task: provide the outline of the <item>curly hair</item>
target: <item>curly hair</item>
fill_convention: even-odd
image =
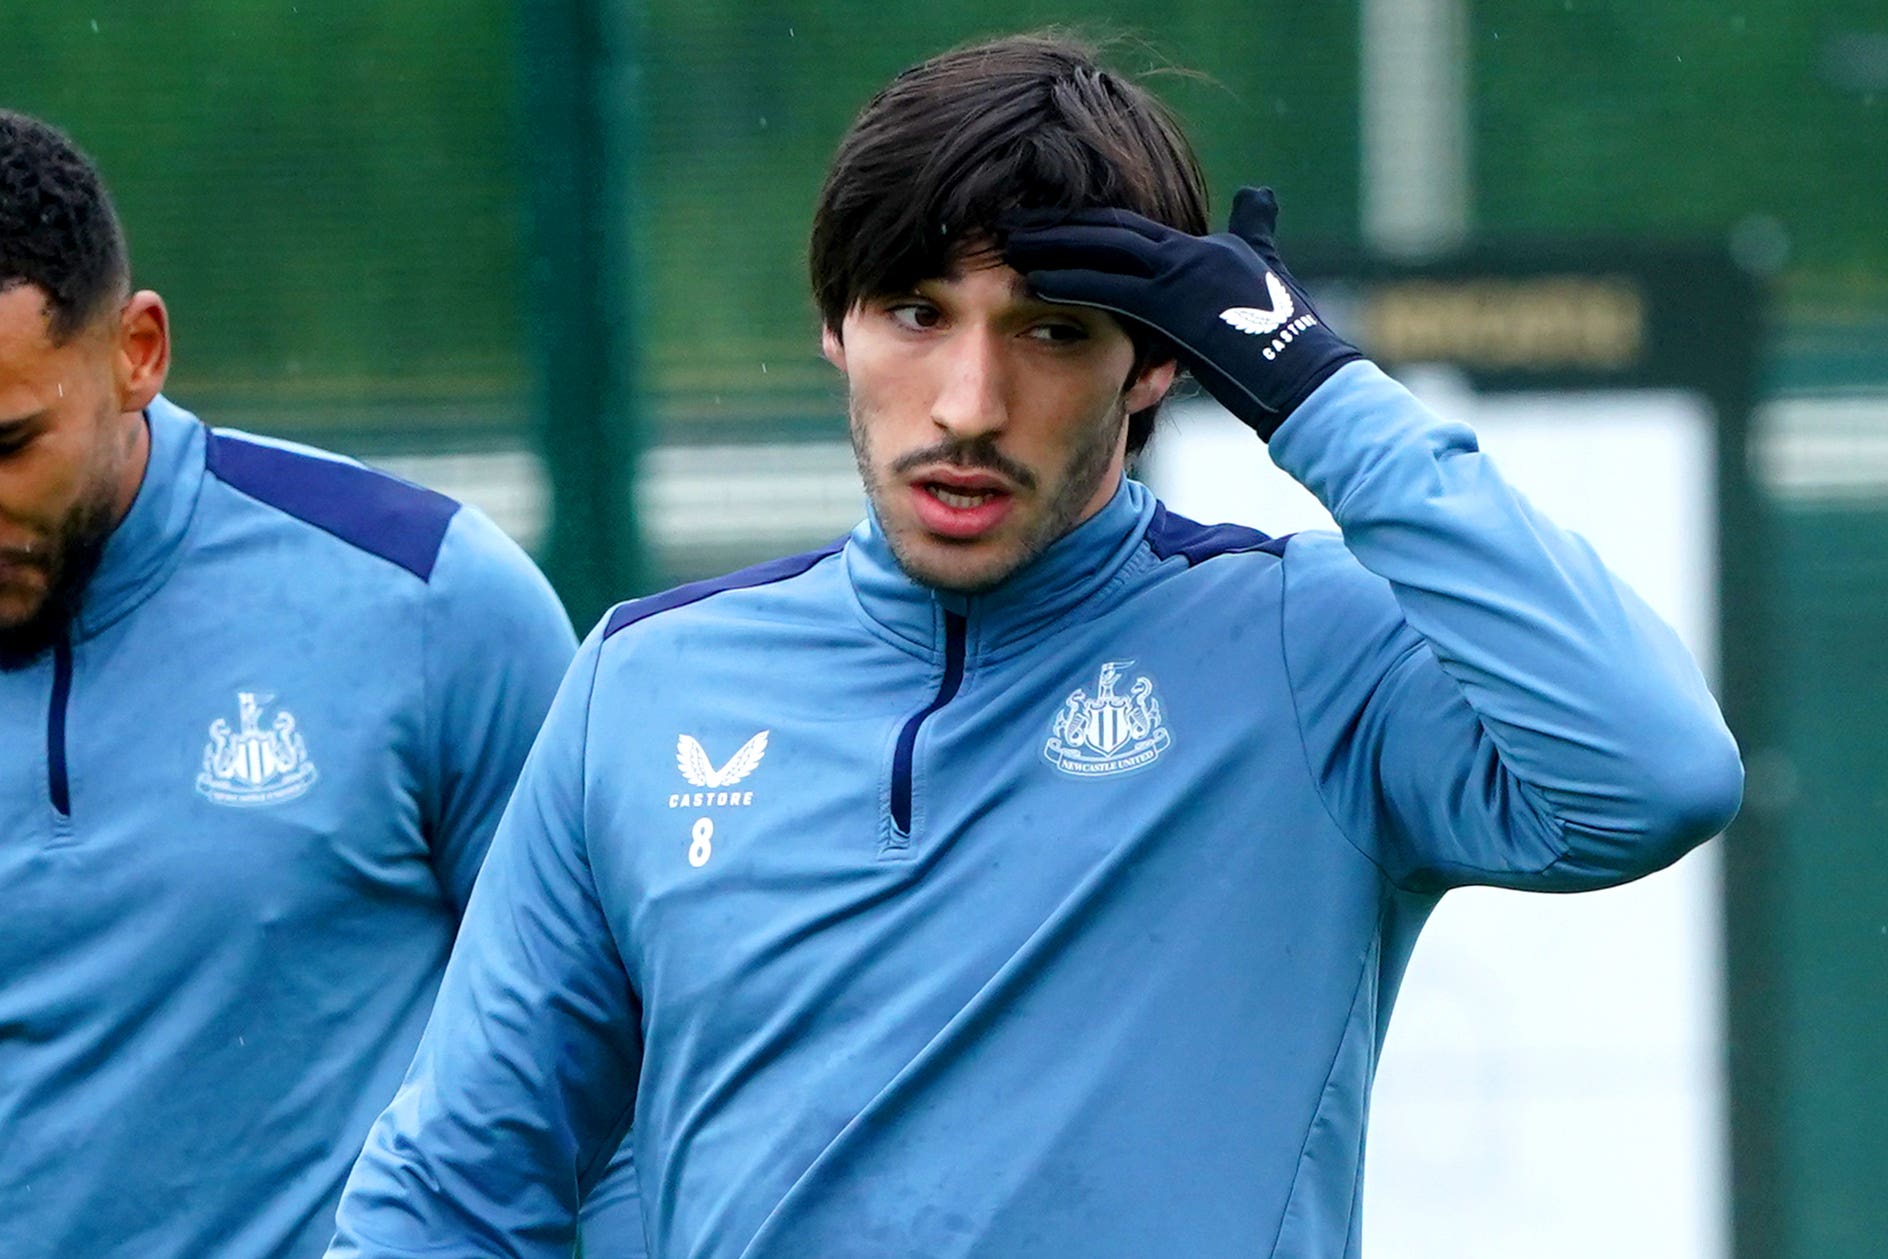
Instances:
[[[818,198],[811,233],[808,271],[823,323],[836,333],[852,305],[945,274],[957,253],[980,242],[1000,242],[1002,218],[1013,209],[1121,207],[1192,234],[1207,232],[1207,192],[1197,157],[1178,121],[1151,92],[1097,64],[1095,49],[1058,29],[959,47],[904,71],[866,105],[840,143]],[[1172,349],[1135,326],[1136,374],[1149,363],[1174,358]],[[1130,417],[1128,451],[1138,452],[1152,433],[1156,407]]]
[[[124,293],[128,285],[128,263],[122,227],[94,164],[61,132],[36,118],[0,109],[0,291],[23,284],[35,285],[46,294],[50,337],[56,345],[67,341]]]

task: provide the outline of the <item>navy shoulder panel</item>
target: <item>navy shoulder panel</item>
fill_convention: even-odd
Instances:
[[[655,615],[701,601],[717,594],[770,584],[799,576],[844,547],[847,540],[843,538],[819,550],[769,561],[719,577],[687,584],[625,604],[615,610],[610,617],[603,636],[606,640],[621,630]]]
[[[461,505],[449,497],[372,469],[211,431],[207,443],[207,467],[211,474],[236,490],[409,571],[424,580],[429,580],[448,526]]]
[[[1156,557],[1163,560],[1177,556],[1184,558],[1190,566],[1222,554],[1241,552],[1263,552],[1282,556],[1292,534],[1273,538],[1259,531],[1241,526],[1222,524],[1208,526],[1168,511],[1164,504],[1157,504],[1146,532],[1147,540]]]

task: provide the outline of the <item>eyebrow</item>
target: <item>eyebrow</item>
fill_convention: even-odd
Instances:
[[[1020,305],[1061,308],[1071,304],[1053,302],[1030,292],[1026,278],[1020,274],[1014,274],[1008,278],[1007,286],[1010,299]],[[954,264],[944,275],[923,278],[913,284],[908,291],[910,295],[921,296],[920,289],[928,283],[961,283],[975,268],[968,268]]]
[[[975,272],[995,268],[986,266],[967,266],[960,260],[951,264],[942,275],[929,277],[927,279],[951,282],[961,282]],[[1022,294],[1026,292],[1026,280],[1021,274],[1013,272],[1006,282],[1013,293]]]
[[[42,410],[21,417],[9,419],[0,419],[0,441],[18,435],[21,431],[29,428],[44,418],[46,412]]]

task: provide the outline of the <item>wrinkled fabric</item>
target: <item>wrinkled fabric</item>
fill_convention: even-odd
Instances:
[[[1737,752],[1695,667],[1675,636],[1576,539],[1540,517],[1478,452],[1470,430],[1437,419],[1368,363],[1336,373],[1274,436],[1272,456],[1332,508],[1345,533],[1280,539],[1180,520],[1135,483],[1006,584],[981,597],[938,595],[907,580],[869,519],[841,547],[621,607],[580,649],[501,826],[418,1057],[351,1176],[332,1256],[557,1256],[577,1193],[627,1127],[635,1154],[651,1254],[668,1259],[1032,1256],[1356,1256],[1367,1099],[1393,1000],[1418,930],[1440,893],[1462,883],[1573,891],[1625,881],[1669,863],[1727,822],[1742,789]]]

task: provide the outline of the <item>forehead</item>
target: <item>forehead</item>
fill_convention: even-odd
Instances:
[[[992,252],[954,256],[948,264],[944,274],[921,282],[919,287],[942,286],[967,296],[974,295],[982,299],[1012,303],[1026,302],[1040,304],[1040,300],[1030,295],[1025,278]]]
[[[47,404],[46,393],[57,393],[57,386],[95,347],[96,338],[87,330],[56,346],[51,336],[49,310],[45,293],[35,285],[18,283],[0,289],[0,412],[31,410]]]
[[[46,293],[36,285],[17,281],[10,284],[0,285],[0,361],[20,360],[34,352],[49,353],[54,349],[50,332],[50,305]]]

